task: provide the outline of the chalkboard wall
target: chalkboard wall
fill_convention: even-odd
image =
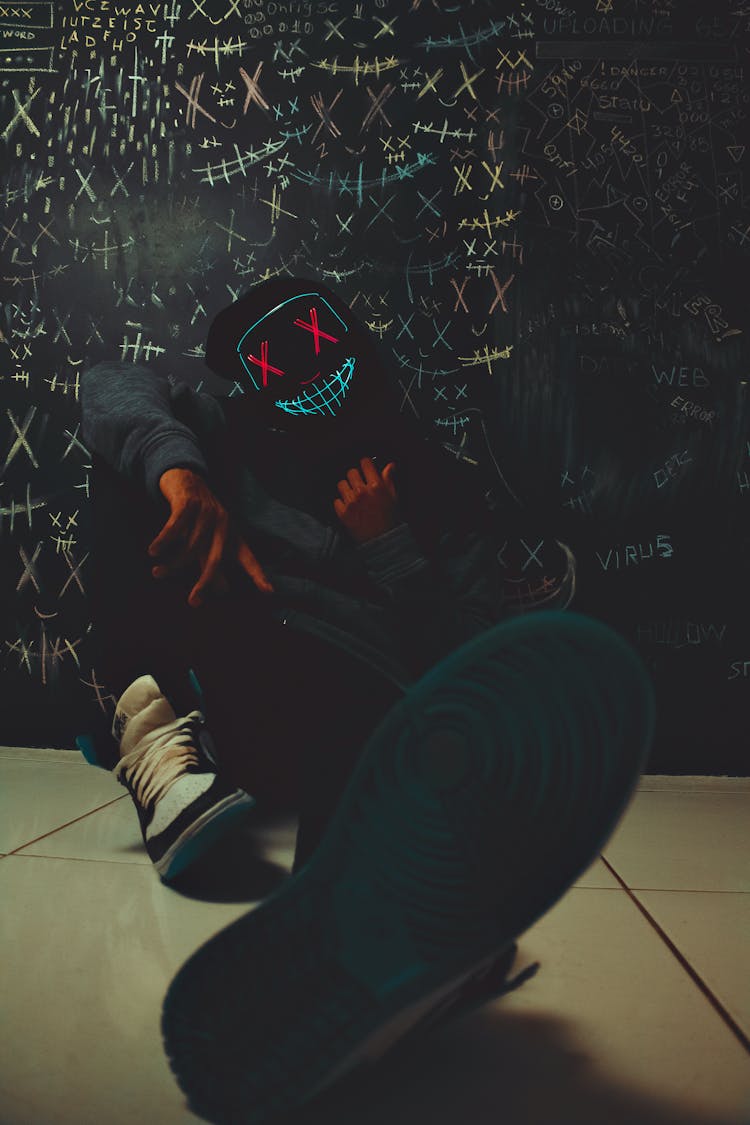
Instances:
[[[127,0],[28,1],[0,8],[3,164],[0,468],[1,741],[67,746],[112,704],[97,675],[88,603],[90,455],[80,437],[79,375],[93,362],[112,357],[140,363],[221,395],[242,393],[211,375],[201,358],[212,316],[259,280],[282,274],[323,278],[367,321],[407,411],[433,426],[450,452],[474,465],[498,518],[500,567],[512,565],[529,590],[549,579],[562,540],[578,560],[575,607],[609,622],[638,648],[655,678],[660,718],[651,770],[747,773],[750,706],[750,421],[747,396],[750,227],[746,150],[750,92],[747,80],[750,9],[742,0],[719,0],[708,8],[683,0],[531,0],[518,4],[424,0],[177,0],[142,4]]]

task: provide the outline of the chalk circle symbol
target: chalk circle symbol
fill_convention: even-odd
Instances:
[[[645,197],[639,196],[634,196],[632,200],[633,205],[636,209],[640,211],[644,211],[647,209],[648,203]]]
[[[559,103],[551,103],[548,107],[548,115],[553,118],[558,118],[562,116],[563,112],[563,106]]]
[[[558,195],[551,195],[549,198],[549,205],[553,210],[558,211],[562,209],[563,205],[563,199]]]

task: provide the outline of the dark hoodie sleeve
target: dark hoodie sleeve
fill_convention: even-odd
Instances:
[[[160,498],[159,479],[168,469],[182,467],[207,476],[206,460],[194,432],[174,416],[168,378],[142,366],[112,361],[98,363],[83,374],[81,383],[82,431],[84,444],[123,476],[144,487],[152,498]]]
[[[356,547],[372,579],[388,594],[403,655],[416,675],[420,675],[454,649],[499,621],[503,615],[502,579],[491,543],[480,530],[448,530],[442,534],[433,556],[427,559],[407,523],[401,523],[386,533]]]

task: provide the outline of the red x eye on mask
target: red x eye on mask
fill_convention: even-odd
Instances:
[[[237,357],[249,379],[249,386],[262,393],[273,396],[274,406],[293,415],[335,415],[348,392],[356,367],[356,357],[347,350],[348,325],[319,292],[311,290],[290,297],[280,302],[248,326],[236,342]]]

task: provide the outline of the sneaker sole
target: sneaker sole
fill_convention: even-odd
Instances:
[[[210,808],[192,823],[165,852],[159,859],[152,862],[162,881],[167,882],[176,877],[199,858],[241,818],[256,802],[254,798],[248,794],[238,790]]]
[[[633,649],[608,627],[575,614],[546,612],[500,624],[457,650],[423,677],[387,714],[367,743],[327,833],[307,865],[264,903],[208,941],[179,970],[163,1002],[162,1030],[169,1062],[194,1111],[212,1120],[257,1124],[310,1099],[369,1053],[375,1056],[451,993],[453,986],[491,960],[553,905],[595,858],[626,806],[645,763],[654,728],[654,696],[645,668]]]

